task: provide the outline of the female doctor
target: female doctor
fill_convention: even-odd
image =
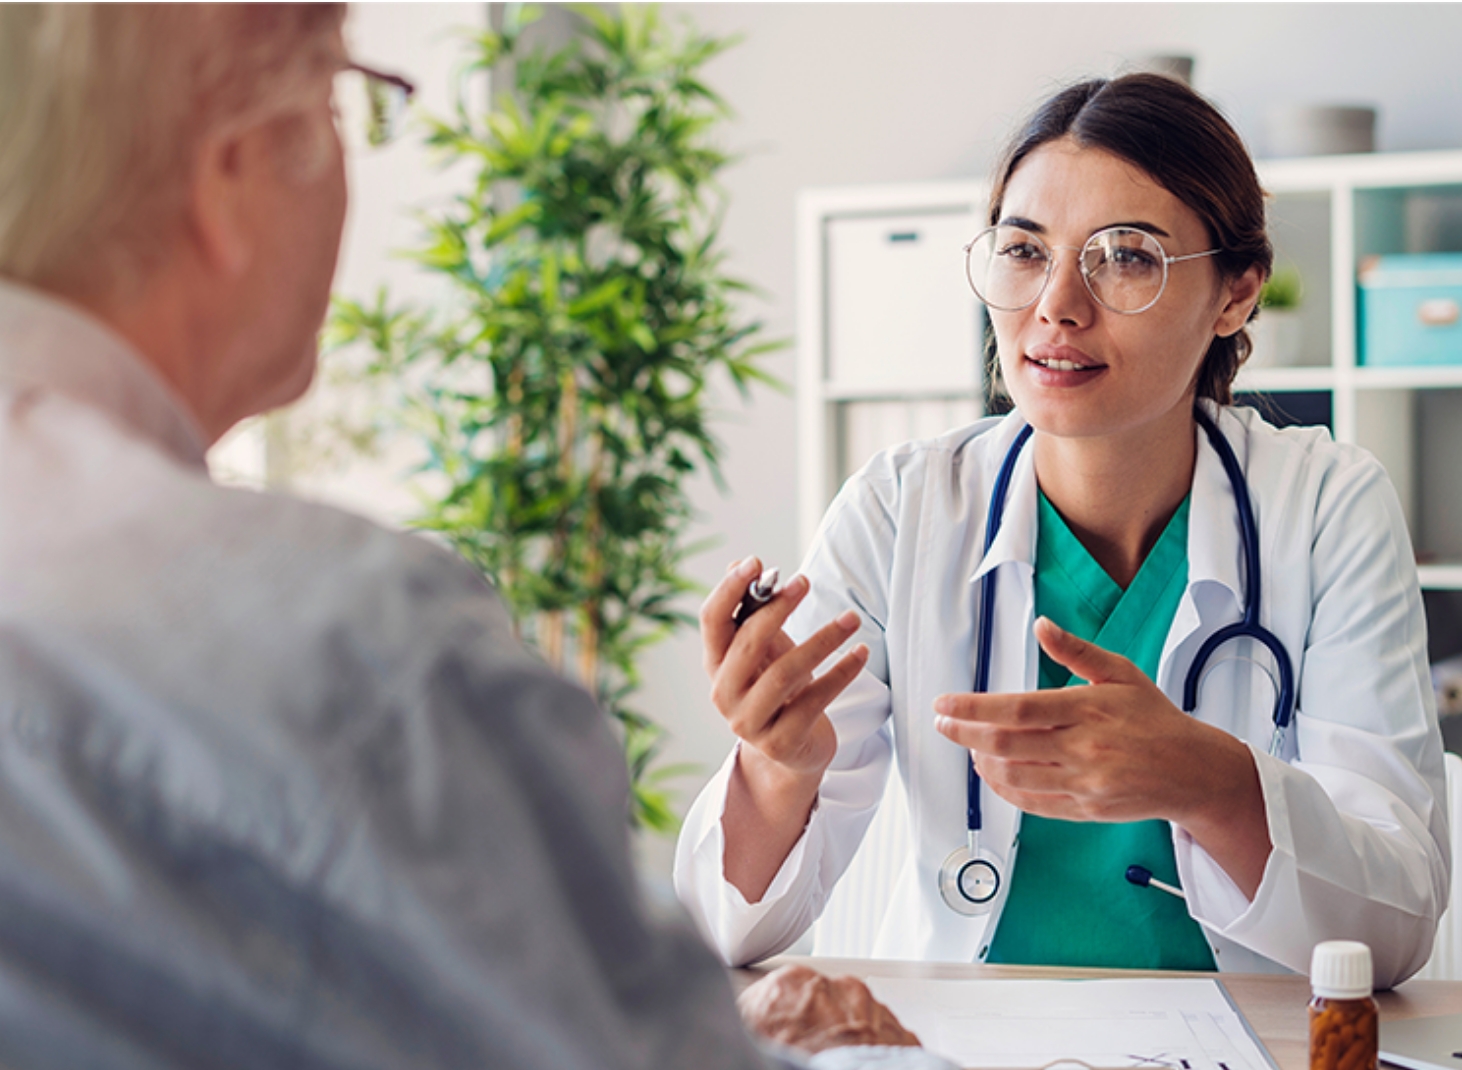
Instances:
[[[1212,105],[1175,80],[1138,75],[1071,86],[1044,104],[1012,144],[996,176],[987,230],[967,250],[969,280],[988,308],[1013,413],[878,455],[847,483],[828,512],[802,572],[739,629],[732,612],[761,566],[752,558],[733,568],[706,601],[700,620],[713,701],[740,741],[689,813],[677,851],[677,892],[729,963],[752,961],[786,948],[812,923],[857,848],[895,763],[909,800],[913,846],[876,939],[878,957],[1137,968],[1305,970],[1315,942],[1342,937],[1371,945],[1378,986],[1399,983],[1426,962],[1450,880],[1441,750],[1426,657],[1425,625],[1410,544],[1395,494],[1376,460],[1314,428],[1276,430],[1251,410],[1230,407],[1232,380],[1249,346],[1244,330],[1271,264],[1262,193],[1243,143]]]

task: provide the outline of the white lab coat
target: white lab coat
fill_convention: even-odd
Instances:
[[[1378,987],[1395,985],[1425,964],[1448,892],[1450,872],[1441,742],[1428,670],[1425,622],[1412,551],[1396,496],[1379,463],[1357,447],[1334,443],[1324,429],[1274,429],[1250,409],[1210,407],[1247,477],[1261,541],[1262,623],[1278,636],[1294,662],[1298,708],[1281,760],[1268,755],[1275,695],[1264,652],[1249,639],[1223,647],[1204,678],[1196,715],[1250,743],[1261,782],[1273,850],[1252,902],[1186,833],[1174,828],[1174,850],[1188,905],[1224,971],[1305,970],[1315,942],[1356,938],[1372,946]],[[677,851],[675,881],[679,895],[722,956],[733,965],[757,960],[788,947],[816,918],[861,841],[893,763],[907,788],[915,848],[902,867],[874,946],[877,957],[964,962],[983,958],[1003,907],[1007,879],[988,917],[961,917],[942,903],[936,882],[941,862],[965,840],[966,752],[934,731],[932,703],[942,693],[971,690],[980,575],[998,568],[990,690],[1035,690],[1039,649],[1032,632],[1037,489],[1031,450],[1023,451],[1010,486],[1004,523],[988,555],[981,552],[989,488],[1023,420],[1013,414],[879,454],[848,482],[829,509],[804,566],[812,592],[787,625],[797,640],[848,607],[858,612],[871,654],[865,670],[829,710],[840,742],[809,824],[760,902],[751,905],[723,878],[721,819],[731,758],[704,790],[686,818]],[[1179,707],[1184,677],[1204,637],[1243,615],[1242,553],[1232,487],[1205,435],[1199,433],[1189,524],[1189,579],[1160,658],[1157,683]],[[983,843],[1013,865],[1020,813],[985,787]]]

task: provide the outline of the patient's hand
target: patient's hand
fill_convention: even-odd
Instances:
[[[918,1038],[902,1026],[889,1009],[874,999],[864,982],[852,977],[829,978],[805,966],[793,965],[780,968],[743,990],[737,1004],[744,1022],[753,1032],[781,1044],[811,1053],[830,1048],[856,1045],[919,1046]]]

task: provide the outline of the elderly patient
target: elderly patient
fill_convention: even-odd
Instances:
[[[0,9],[0,793],[0,1066],[21,1067],[763,1068],[802,1056],[754,1042],[735,1012],[726,976],[685,925],[650,921],[637,895],[626,848],[627,785],[622,757],[599,711],[517,646],[501,605],[468,566],[421,541],[320,506],[213,485],[203,451],[239,420],[297,397],[310,382],[345,210],[344,165],[330,105],[333,76],[347,64],[335,7],[7,5]],[[828,983],[806,971],[775,975],[746,995],[751,1023],[827,1065],[939,1066],[857,982]]]

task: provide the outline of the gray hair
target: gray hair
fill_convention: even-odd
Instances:
[[[334,4],[43,4],[0,4],[0,275],[41,287],[75,294],[108,292],[125,278],[144,275],[173,237],[182,218],[192,157],[205,138],[226,128],[262,122],[300,107],[310,86],[340,62],[338,35],[345,7]]]

